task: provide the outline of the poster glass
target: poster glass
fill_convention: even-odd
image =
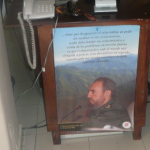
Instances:
[[[54,53],[55,72],[57,105],[57,109],[59,128],[61,131],[80,130],[111,130],[132,131],[134,128],[134,107],[135,93],[137,70],[137,65],[139,41],[140,26],[136,25],[116,25],[114,26],[101,26],[79,27],[75,27],[59,28],[53,29],[54,43],[53,41]]]

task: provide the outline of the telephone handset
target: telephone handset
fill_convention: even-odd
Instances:
[[[55,0],[24,0],[23,8],[23,12],[24,13],[20,12],[18,14],[18,19],[21,25],[23,35],[23,39],[25,48],[26,55],[29,66],[33,69],[37,68],[36,67],[36,51],[34,35],[34,30],[32,25],[31,20],[36,19],[52,18],[54,17],[54,13],[55,11],[54,6]],[[23,14],[23,18],[28,22],[30,29],[31,33],[32,51],[32,62],[31,60],[28,46],[27,37],[24,25],[24,22],[21,16]]]
[[[54,3],[55,5],[55,0],[24,0],[23,9],[23,16],[25,20],[29,17],[30,20],[36,19],[49,18],[53,18],[55,15],[55,10]]]

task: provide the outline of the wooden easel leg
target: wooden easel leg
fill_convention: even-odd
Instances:
[[[133,133],[133,139],[136,140],[140,140],[141,138],[142,126],[135,126]]]
[[[53,131],[52,134],[53,140],[53,144],[56,145],[61,144],[60,132],[58,131]]]

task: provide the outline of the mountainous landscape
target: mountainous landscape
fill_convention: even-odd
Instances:
[[[95,79],[99,77],[107,77],[111,79],[115,82],[117,87],[116,94],[116,98],[118,99],[127,107],[134,99],[135,90],[136,76],[137,55],[135,55],[131,54],[126,57],[110,58],[103,58],[91,60],[88,61],[71,63],[68,65],[59,66],[55,67],[56,87],[57,94],[58,112],[58,117],[60,121],[66,114],[67,114],[77,107],[78,105],[82,105],[82,109],[79,110],[64,119],[64,121],[78,121],[82,122],[86,111],[88,106],[88,98],[87,100],[88,89]]]

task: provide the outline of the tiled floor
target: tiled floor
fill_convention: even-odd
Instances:
[[[125,132],[122,134],[102,136],[92,137],[81,138],[67,139],[63,139],[61,145],[53,145],[51,133],[46,132],[46,127],[37,129],[27,129],[23,130],[22,150],[75,150],[79,149],[86,150],[150,150],[150,117],[148,114],[150,114],[150,104],[147,104],[147,116],[146,125],[142,131],[142,139],[138,141],[134,141],[132,137],[132,132]],[[21,39],[20,28],[16,28],[14,29],[6,29],[5,32],[6,41],[8,53],[10,67],[11,75],[15,78],[16,82],[14,92],[15,99],[26,90],[30,88],[33,82],[30,78],[28,69],[25,68],[26,64],[24,64],[22,56],[22,52],[23,47]],[[36,88],[26,94],[16,101],[16,108],[18,116],[19,123],[24,127],[29,127],[34,125],[44,120],[45,118],[44,108],[43,103],[43,99],[40,95]],[[30,73],[31,75],[35,75],[31,70]],[[18,39],[19,40],[15,39],[17,34]],[[40,126],[45,124],[44,121]]]

